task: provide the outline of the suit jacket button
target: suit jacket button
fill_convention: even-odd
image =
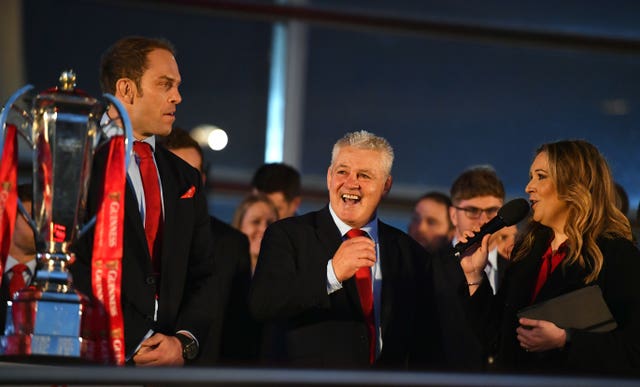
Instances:
[[[154,285],[156,282],[155,277],[153,276],[150,276],[146,277],[146,284],[150,285]]]

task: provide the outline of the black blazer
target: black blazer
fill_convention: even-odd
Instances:
[[[202,191],[200,173],[185,162],[158,144],[155,151],[155,159],[161,179],[164,208],[164,217],[161,259],[161,274],[159,280],[152,275],[152,266],[144,232],[143,221],[138,210],[138,205],[132,186],[127,182],[125,198],[124,243],[121,294],[125,333],[125,354],[129,356],[149,329],[172,336],[178,330],[188,330],[202,343],[206,341],[214,312],[220,308],[220,300],[214,293],[214,265],[212,252],[210,223],[204,194]],[[93,243],[93,230],[81,238],[76,247],[77,261],[71,268],[75,286],[87,295],[91,294],[91,250]],[[99,193],[104,177],[107,147],[103,147],[96,153],[89,191],[87,208],[89,216],[95,215]],[[157,322],[153,320],[156,294],[158,294],[158,307]],[[191,197],[181,198],[191,187],[195,187],[195,194]]]
[[[261,343],[262,325],[250,316],[248,305],[248,300],[251,277],[249,245],[248,238],[242,233],[221,220],[211,216],[212,237],[214,248],[214,257],[219,280],[217,283],[225,306],[224,319],[214,317],[209,336],[211,337],[203,348],[197,364],[202,365],[224,364],[247,365],[258,361],[258,351]]]
[[[598,243],[604,257],[603,267],[595,282],[602,290],[604,298],[618,324],[618,329],[605,333],[574,332],[571,342],[562,350],[552,350],[541,353],[526,352],[520,348],[515,331],[518,325],[516,314],[518,310],[531,304],[544,301],[586,286],[582,280],[585,275],[584,269],[578,265],[572,265],[563,270],[561,266],[553,272],[541,289],[535,300],[531,300],[541,263],[541,258],[548,246],[548,238],[538,238],[531,252],[522,259],[511,263],[499,292],[495,297],[491,297],[487,284],[483,284],[472,298],[475,310],[490,312],[485,319],[489,324],[485,334],[486,344],[495,357],[497,368],[503,370],[520,370],[530,372],[637,374],[640,366],[640,293],[637,289],[637,275],[640,271],[640,253],[631,241],[622,238],[614,239],[599,238]],[[486,307],[492,300],[492,309]],[[490,332],[492,336],[486,336],[486,332]],[[486,330],[482,326],[479,331]]]
[[[258,319],[275,323],[276,328],[269,330],[273,336],[267,338],[276,349],[272,355],[287,365],[322,367],[368,367],[369,339],[354,278],[344,281],[342,289],[327,296],[327,264],[342,242],[341,235],[326,207],[319,211],[281,220],[271,225],[265,233],[251,291],[250,309]],[[423,361],[432,361],[439,349],[439,336],[431,290],[425,267],[430,268],[430,257],[413,239],[399,230],[380,222],[378,230],[382,276],[381,322],[383,346],[376,365],[405,368],[412,352]],[[413,347],[414,343],[428,344],[418,350]],[[428,316],[424,321],[417,322],[420,316]],[[421,340],[428,335],[430,340]]]
[[[438,250],[434,263],[433,278],[436,295],[435,299],[438,306],[438,314],[441,320],[443,351],[443,365],[447,370],[464,371],[481,371],[486,368],[488,354],[473,328],[477,325],[476,316],[470,313],[466,304],[469,298],[469,292],[465,277],[460,265],[460,259],[456,257],[453,245],[449,244]]]

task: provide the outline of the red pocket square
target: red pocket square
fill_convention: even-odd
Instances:
[[[182,199],[191,198],[193,197],[196,191],[196,190],[195,186],[191,186],[180,198]]]

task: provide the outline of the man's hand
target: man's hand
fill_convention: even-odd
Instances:
[[[184,360],[182,356],[182,346],[180,341],[174,336],[167,336],[156,332],[153,336],[142,342],[141,347],[133,358],[133,360],[137,366],[180,366],[184,365]]]
[[[333,269],[337,279],[341,282],[350,278],[362,267],[372,267],[376,261],[375,243],[370,238],[363,236],[359,236],[344,241],[340,246],[333,257],[332,262]]]

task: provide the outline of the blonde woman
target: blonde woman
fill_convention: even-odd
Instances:
[[[264,233],[267,227],[278,219],[278,210],[268,197],[262,194],[253,194],[244,198],[235,211],[232,222],[232,226],[244,233],[249,238],[249,244],[251,263],[251,274],[255,271],[261,244]]]
[[[632,237],[629,221],[615,206],[615,188],[609,168],[604,158],[594,146],[584,140],[551,142],[540,147],[531,166],[526,190],[531,204],[532,214],[529,224],[513,251],[513,261],[499,293],[492,297],[481,269],[486,261],[487,236],[479,250],[461,260],[473,306],[487,306],[476,310],[488,312],[484,321],[495,335],[484,337],[495,362],[502,369],[532,372],[565,372],[625,374],[636,373],[640,364],[640,294],[636,285],[640,271],[640,253],[631,241]],[[599,284],[605,300],[619,326],[614,331],[597,333],[561,328],[548,321],[517,318],[517,311],[529,305],[539,303],[592,284]],[[488,327],[479,322],[478,331],[482,331]]]

